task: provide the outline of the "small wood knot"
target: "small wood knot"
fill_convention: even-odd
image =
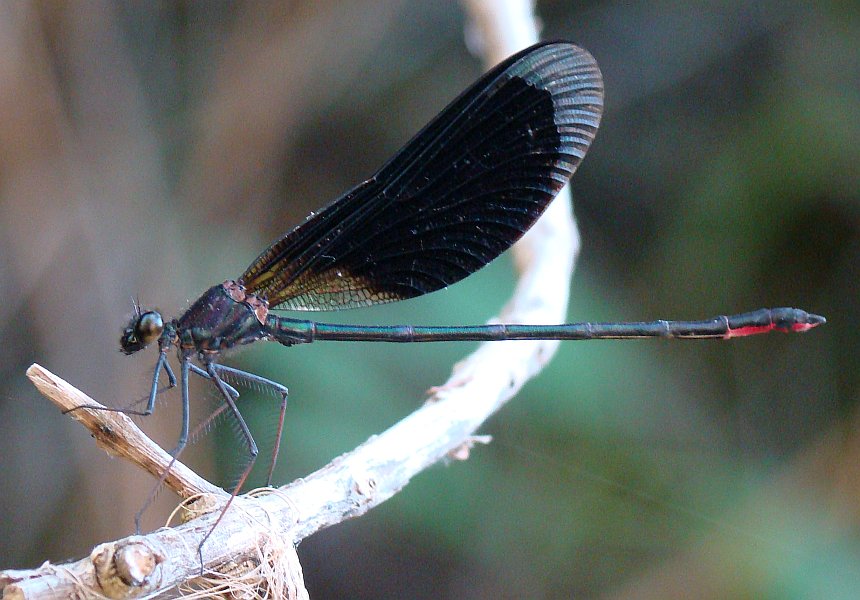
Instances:
[[[104,544],[96,547],[91,556],[97,580],[103,594],[109,598],[125,598],[137,596],[157,588],[158,582],[153,581],[152,576],[159,564],[163,561],[163,557],[142,541],[126,539],[115,544]]]
[[[114,560],[118,577],[127,585],[131,587],[139,587],[145,584],[159,562],[154,552],[147,545],[140,543],[129,543],[118,550],[115,555]]]

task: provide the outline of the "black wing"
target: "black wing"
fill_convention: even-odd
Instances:
[[[542,43],[514,55],[483,76],[437,116],[372,177],[303,222],[264,251],[239,279],[249,291],[269,300],[270,306],[298,310],[330,310],[355,307],[416,297],[457,282],[489,263],[525,233],[572,175],[591,144],[600,122],[603,102],[602,74],[589,52],[567,42]]]

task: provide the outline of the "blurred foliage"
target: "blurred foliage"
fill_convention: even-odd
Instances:
[[[805,336],[768,336],[723,343],[603,342],[564,345],[548,368],[485,427],[495,440],[465,462],[435,467],[368,516],[313,536],[299,548],[312,598],[684,597],[853,598],[860,583],[860,445],[857,433],[858,341],[858,209],[860,205],[860,12],[855,2],[579,3],[538,1],[546,38],[572,38],[595,54],[604,74],[608,107],[597,140],[572,186],[584,246],[572,288],[570,321],[698,318],[772,305],[796,305],[828,316],[828,325]],[[115,350],[132,295],[173,315],[209,285],[239,273],[265,245],[309,213],[364,179],[482,70],[465,49],[460,5],[403,0],[327,3],[300,1],[285,3],[18,2],[0,6],[0,229],[0,348],[2,375],[0,567],[22,567],[84,555],[97,542],[127,534],[153,480],[103,455],[82,430],[39,398],[22,373],[36,360],[102,400],[121,405],[144,395],[154,356],[126,359]],[[291,395],[277,483],[300,477],[408,415],[473,345],[360,346],[322,343],[293,349],[255,346],[230,362],[289,385]],[[482,322],[499,309],[513,284],[508,262],[503,259],[451,289],[397,305],[318,317],[335,322],[443,324]],[[192,448],[188,461],[225,483],[236,477],[239,447],[224,426]],[[264,447],[271,444],[275,401],[249,392],[242,405]],[[168,448],[176,438],[179,412],[174,395],[143,425]],[[159,525],[174,499],[165,494],[147,514],[147,527]]]

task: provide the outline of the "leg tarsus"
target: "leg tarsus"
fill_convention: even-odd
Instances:
[[[287,408],[288,394],[285,387],[284,389],[279,414],[279,418],[277,430],[274,447],[272,453],[268,472],[266,486],[270,487],[279,452],[283,430],[285,419],[285,413]]]

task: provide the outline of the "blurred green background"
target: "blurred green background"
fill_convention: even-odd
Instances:
[[[574,206],[584,247],[573,283],[569,321],[704,317],[768,306],[794,305],[828,316],[828,325],[804,336],[771,335],[725,343],[614,342],[566,343],[546,370],[483,428],[495,438],[465,462],[431,468],[395,497],[366,516],[315,535],[298,548],[311,598],[668,598],[856,598],[860,589],[860,440],[858,433],[858,268],[860,213],[860,8],[856,2],[537,2],[545,37],[572,39],[592,51],[604,73],[607,105],[598,138],[573,181]],[[267,244],[315,209],[364,179],[483,71],[464,43],[465,16],[458,3],[406,0],[299,2],[17,2],[0,5],[0,418],[0,569],[84,557],[95,543],[126,535],[154,480],[97,449],[86,432],[36,393],[23,372],[37,361],[103,402],[123,406],[147,393],[154,352],[128,359],[118,352],[118,337],[135,297],[174,316],[211,284],[237,276]],[[319,344],[291,349],[260,344],[228,361],[289,385],[291,397],[277,483],[303,476],[410,413],[473,344],[386,345]],[[449,290],[397,305],[318,317],[339,322],[441,324],[481,323],[500,309],[514,282],[507,257]],[[189,450],[187,462],[226,486],[237,476],[235,436],[224,426]],[[266,452],[271,442],[275,400],[247,393],[243,405]],[[142,426],[168,449],[180,427],[175,394]],[[148,529],[159,526],[176,500],[166,492],[144,518]],[[196,417],[205,414],[207,387],[194,387]]]

